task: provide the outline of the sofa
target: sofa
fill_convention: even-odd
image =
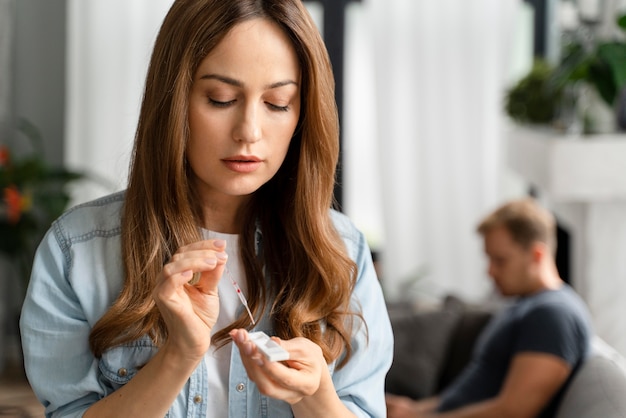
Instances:
[[[388,307],[394,333],[394,360],[386,380],[386,392],[418,399],[435,396],[457,376],[470,359],[473,346],[482,329],[489,321],[497,309],[493,307],[479,307],[467,304],[450,295],[437,307],[417,308],[410,304],[390,304]],[[591,354],[568,387],[561,402],[556,418],[626,418],[626,360],[597,335],[592,341]]]

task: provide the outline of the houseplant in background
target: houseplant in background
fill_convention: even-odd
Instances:
[[[579,81],[584,81],[594,88],[605,103],[612,107],[626,85],[626,43],[624,39],[626,32],[626,13],[617,17],[616,24],[623,32],[622,36],[611,39],[594,39],[590,36],[573,36],[564,46],[564,52],[560,63],[553,76],[553,82],[557,85],[563,86],[569,83],[575,83]]]
[[[555,69],[549,63],[542,59],[536,58],[530,72],[524,77],[512,88],[507,92],[505,100],[505,109],[508,115],[515,121],[521,124],[538,125],[550,125],[554,121],[561,97],[561,89],[554,89],[550,86],[549,81]]]
[[[53,220],[60,216],[67,206],[70,197],[66,188],[68,183],[81,179],[83,175],[65,168],[53,166],[46,162],[44,156],[42,138],[37,128],[26,120],[20,119],[17,126],[19,133],[29,140],[31,151],[19,156],[6,145],[0,144],[0,189],[2,196],[0,203],[0,252],[15,264],[22,288],[26,285],[30,272],[30,266],[36,247]]]
[[[619,14],[616,19],[616,26],[620,32],[609,39],[597,37],[594,32],[593,22],[583,22],[574,29],[569,29],[563,33],[562,51],[560,61],[552,66],[544,61],[537,60],[530,73],[506,93],[505,109],[508,115],[518,123],[526,124],[545,125],[567,133],[583,133],[587,134],[626,131],[626,14]]]
[[[581,103],[582,111],[586,111],[585,126],[585,132],[592,133],[596,131],[619,130],[626,131],[626,121],[623,114],[626,96],[626,14],[619,14],[616,19],[616,26],[622,31],[609,39],[599,39],[594,35],[592,30],[583,25],[581,29],[567,36],[563,49],[562,59],[551,76],[550,83],[553,89],[560,89],[570,86],[583,86],[578,90],[584,92],[584,86],[591,88],[592,101],[586,100]],[[604,105],[613,115],[612,126],[603,127],[594,125],[593,114],[593,105],[598,106]],[[598,98],[602,104],[592,102],[594,97]]]
[[[21,362],[21,346],[19,342],[19,310],[30,275],[32,261],[37,245],[54,220],[65,210],[70,198],[66,186],[70,183],[83,178],[83,174],[48,164],[44,157],[42,138],[37,128],[27,121],[22,119],[17,122],[18,135],[11,144],[0,142],[0,262],[0,295],[2,299],[0,303],[0,373],[9,361]],[[19,150],[10,147],[19,141]]]

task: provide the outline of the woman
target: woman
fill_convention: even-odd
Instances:
[[[340,214],[330,210],[338,148],[338,127],[330,62],[315,26],[299,0],[175,0],[156,41],[148,73],[127,190],[74,208],[55,222],[39,247],[21,321],[27,376],[49,416],[218,417],[308,417],[385,416],[383,380],[392,360],[392,335],[383,299],[364,237]],[[268,362],[248,338],[247,330],[264,331],[290,353],[287,362]],[[240,305],[239,293],[248,297],[246,306]]]

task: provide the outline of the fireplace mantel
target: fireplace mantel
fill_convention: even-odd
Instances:
[[[626,134],[587,136],[576,136],[564,135],[548,130],[517,127],[511,130],[508,145],[508,159],[510,167],[534,185],[550,195],[551,200],[562,202],[626,201]]]
[[[597,333],[626,356],[626,323],[615,319],[626,317],[626,219],[626,135],[570,136],[539,129],[515,127],[508,132],[507,159],[509,167],[537,190],[540,200],[551,209],[571,235],[571,283],[588,305],[592,313]]]

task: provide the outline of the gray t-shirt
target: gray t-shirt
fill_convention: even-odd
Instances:
[[[538,352],[552,354],[562,358],[573,367],[573,371],[565,384],[541,413],[540,418],[553,417],[565,389],[589,352],[590,339],[592,334],[590,316],[584,303],[571,287],[565,285],[557,290],[548,290],[519,299],[516,303],[494,318],[479,337],[470,363],[459,376],[442,394],[438,412],[449,411],[494,397],[500,392],[514,355],[523,352]]]

